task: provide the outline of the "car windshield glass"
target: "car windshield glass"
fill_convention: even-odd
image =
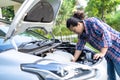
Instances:
[[[45,31],[41,29],[31,28],[32,29],[28,29],[24,32],[18,35],[23,36],[24,36],[32,38],[34,40],[44,40],[48,39],[48,38],[44,36],[48,36],[47,35]]]
[[[14,36],[13,36],[12,40],[13,39],[17,46],[18,47],[21,45],[26,44],[26,45],[30,43],[31,42],[35,42],[33,43],[44,41],[46,42],[51,40],[48,38],[51,38],[49,34],[45,34],[47,33],[43,30],[45,29],[37,28],[31,28],[29,29],[28,29],[22,33]],[[1,37],[0,38],[0,52],[8,50],[14,48],[14,47],[11,42],[11,39],[10,39],[5,42],[4,43],[4,39]],[[3,32],[2,29],[0,34],[2,35],[3,34],[4,35],[5,34],[4,31]]]

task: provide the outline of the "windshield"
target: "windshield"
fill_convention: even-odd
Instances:
[[[13,40],[17,46],[17,47],[22,48],[23,46],[30,45],[29,43],[34,42],[34,43],[39,42],[43,42],[43,41],[47,42],[50,41],[50,37],[51,39],[50,34],[46,34],[46,31],[44,29],[38,28],[32,28],[28,29],[24,32],[20,34],[15,36],[11,39],[10,39],[5,42],[4,41],[4,37],[0,37],[0,52],[14,48],[14,46],[12,44]],[[6,33],[5,34],[6,30],[5,32],[6,29],[0,28],[0,33],[3,33],[0,35],[4,36]]]
[[[42,40],[49,39],[45,37],[46,34],[42,34],[45,32],[43,30],[39,29],[27,29],[26,31],[18,35],[21,36],[28,37],[32,39],[33,40],[39,40],[37,41]],[[40,33],[40,31],[41,31],[41,32]],[[45,36],[43,36],[43,35],[44,35]]]
[[[17,49],[18,51],[18,48],[22,48],[25,47],[25,49],[29,47],[27,46],[30,46],[29,49],[34,44],[36,45],[34,46],[40,47],[50,43],[54,41],[55,41],[54,36],[50,34],[47,34],[47,31],[51,32],[52,30],[51,28],[53,27],[54,21],[53,21],[55,18],[57,14],[59,7],[60,3],[59,0],[33,0],[33,2],[29,3],[30,2],[26,2],[30,0],[25,0],[24,4],[21,6],[24,0],[8,0],[8,2],[3,1],[5,0],[0,0],[0,14],[3,14],[1,15],[0,16],[0,27],[3,29],[1,29],[0,46],[0,50],[2,51],[7,50],[13,48]],[[1,27],[5,27],[5,26],[9,29],[5,30]],[[2,6],[3,2],[5,2],[4,5],[3,4]],[[39,2],[34,2],[37,1]],[[19,12],[18,10],[19,8]],[[17,15],[16,13],[17,11]],[[15,19],[14,17],[15,15]],[[7,32],[7,36],[6,34]],[[28,3],[30,4],[27,4]],[[22,15],[19,15],[20,14]],[[20,33],[22,34],[19,34]],[[52,38],[54,39],[51,39]],[[7,41],[4,41],[5,40]],[[32,45],[31,44],[32,42]]]

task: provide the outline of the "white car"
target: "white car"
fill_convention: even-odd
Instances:
[[[62,0],[25,0],[20,8],[16,14],[11,24],[7,24],[7,28],[8,26],[10,28],[4,29],[1,27],[0,29],[0,33],[3,33],[3,37],[1,34],[0,37],[0,66],[0,80],[107,80],[106,63],[104,58],[99,59],[97,60],[93,60],[93,55],[96,53],[90,49],[86,47],[85,48],[82,52],[82,54],[79,58],[77,62],[71,62],[75,49],[75,45],[74,43],[66,42],[62,42],[54,38],[53,34],[52,33],[52,28],[55,22],[56,17],[58,13],[60,7],[62,3]],[[50,33],[50,35],[45,36],[45,34],[47,34]],[[13,47],[8,47],[8,45],[10,45]],[[4,21],[0,20],[1,21],[5,23]],[[7,30],[9,31],[4,31]]]

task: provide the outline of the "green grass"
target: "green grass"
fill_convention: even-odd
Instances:
[[[88,43],[86,43],[86,47],[87,46],[94,51],[98,53],[99,51],[93,47]]]

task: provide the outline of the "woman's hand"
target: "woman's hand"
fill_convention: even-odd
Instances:
[[[103,49],[102,47],[100,53],[95,54],[93,58],[94,59],[96,59],[104,57],[108,49],[108,47],[104,47]]]
[[[96,53],[93,58],[94,59],[98,59],[104,57],[104,54],[102,53]]]
[[[80,55],[82,51],[76,50],[75,51],[74,56],[71,61],[74,62],[76,62]]]
[[[76,60],[74,56],[71,61],[72,62],[76,62]]]

